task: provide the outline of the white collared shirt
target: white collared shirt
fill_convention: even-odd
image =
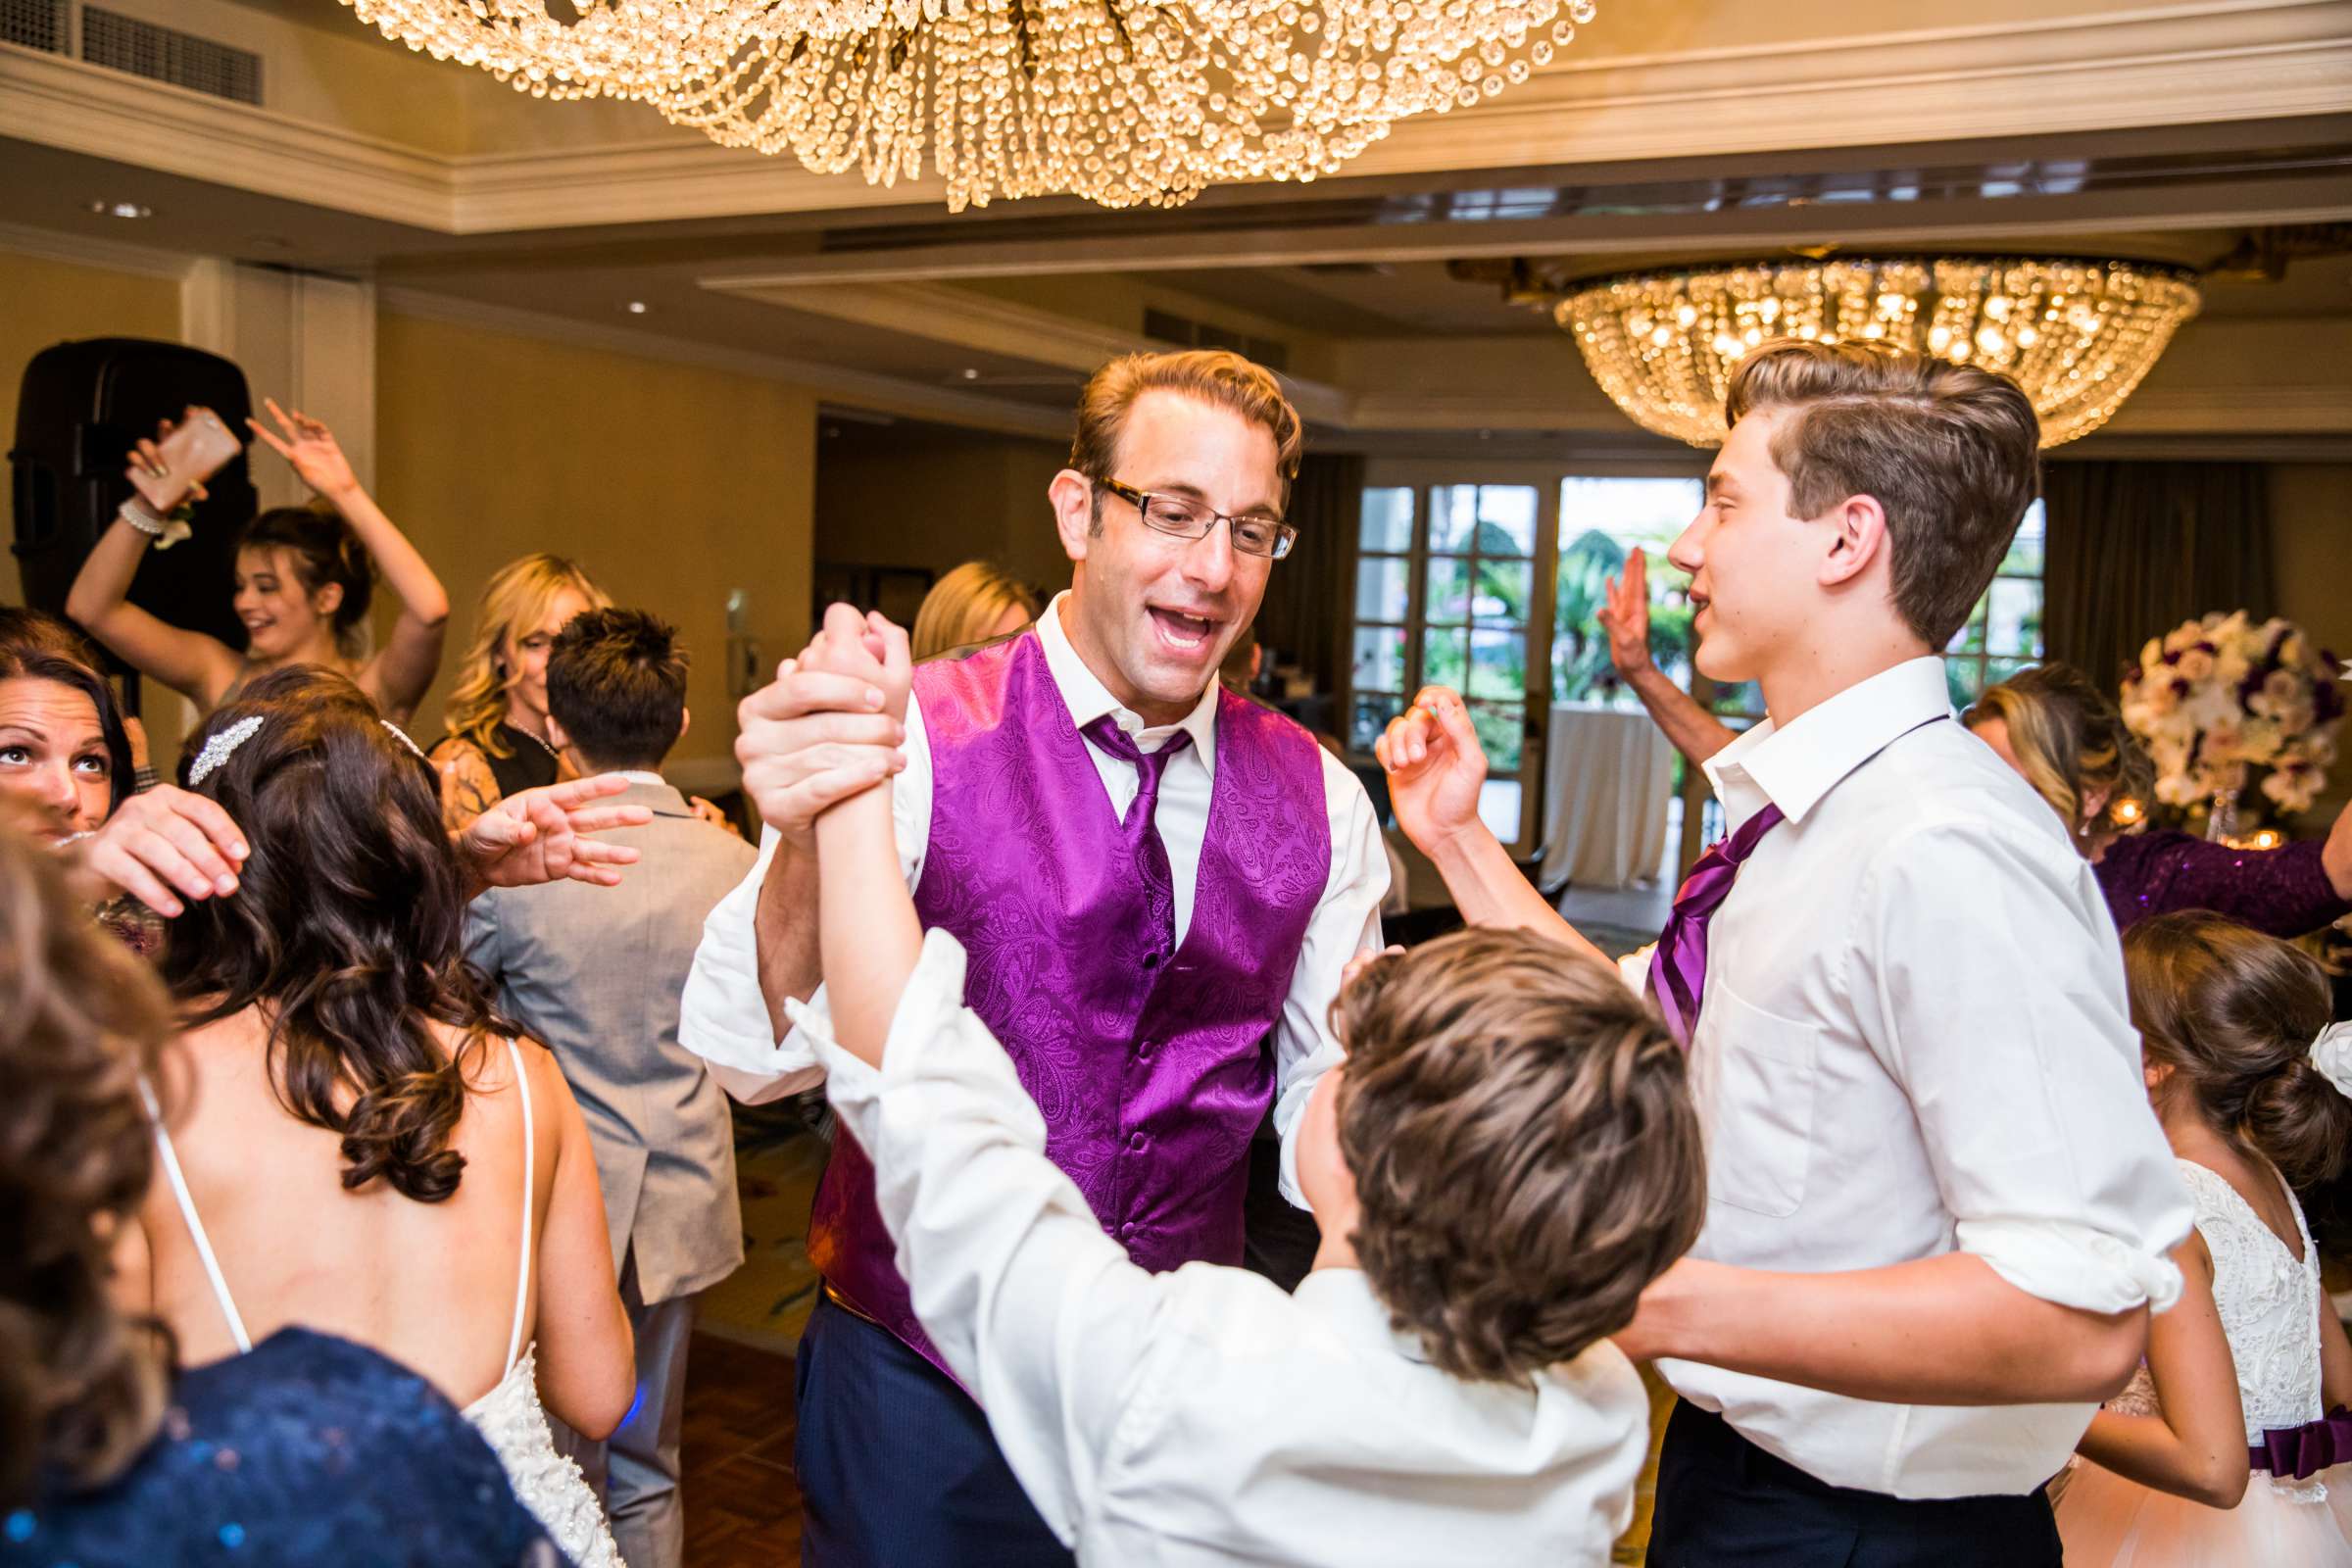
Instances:
[[[1628,1361],[1606,1341],[1525,1385],[1467,1384],[1425,1364],[1417,1341],[1396,1334],[1361,1271],[1322,1268],[1291,1295],[1249,1271],[1199,1263],[1154,1276],[1134,1265],[1102,1230],[1073,1182],[1044,1157],[1045,1123],[987,1026],[963,1004],[964,953],[951,934],[934,929],[899,1004],[878,1072],[834,1046],[813,1009],[794,1008],[819,1058],[836,1110],[874,1162],[876,1200],[924,1331],[983,1408],[1011,1469],[1048,1525],[1084,1564],[1138,1568],[1250,1562],[1378,1568],[1463,1564],[1598,1568],[1627,1523],[1647,1439],[1647,1398]]]
[[[2180,1283],[2166,1253],[2188,1233],[2192,1212],[2145,1093],[2114,927],[2092,872],[2052,811],[1993,752],[1952,720],[1941,660],[1923,657],[1855,685],[1779,730],[1760,723],[1704,764],[1735,829],[1771,802],[1788,819],[1763,835],[1709,925],[1707,975],[1691,1052],[1692,1086],[1708,1135],[1709,1215],[1693,1255],[1751,1268],[1799,1272],[1860,1270],[1966,1250],[2031,1296],[2099,1313],[2172,1304]],[[1659,1368],[1683,1396],[1723,1414],[1745,1438],[1828,1483],[1905,1497],[2027,1493],[2062,1467],[2095,1406],[1908,1406],[1860,1400],[1671,1359]]]
[[[1311,914],[1276,1031],[1276,1125],[1281,1137],[1284,1193],[1298,1203],[1291,1134],[1315,1080],[1342,1054],[1325,1018],[1348,960],[1381,945],[1379,911],[1389,881],[1388,858],[1367,792],[1346,765],[1325,752],[1322,759],[1324,794],[1331,834],[1331,864],[1325,892]],[[759,858],[743,882],[710,912],[681,1003],[680,1042],[708,1061],[716,1080],[736,1099],[752,1104],[815,1086],[824,1070],[800,1030],[776,1041],[759,983],[755,922],[760,889],[778,842],[772,829],[761,834]],[[1143,752],[1156,752],[1180,728],[1193,743],[1164,769],[1153,818],[1171,863],[1176,942],[1189,931],[1212,794],[1218,692],[1213,684],[1180,724],[1152,727],[1117,702],[1077,654],[1059,620],[1066,594],[1057,596],[1035,625],[1050,672],[1079,730],[1107,712]],[[918,702],[908,697],[905,768],[893,782],[893,813],[901,864],[909,890],[918,885],[929,841],[934,773]],[[1123,817],[1140,790],[1138,769],[1088,742],[1086,748],[1114,808]]]

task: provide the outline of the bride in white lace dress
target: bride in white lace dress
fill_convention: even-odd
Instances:
[[[124,1272],[174,1333],[183,1363],[216,1360],[294,1323],[356,1341],[406,1364],[460,1403],[502,1460],[515,1491],[577,1568],[617,1568],[618,1557],[596,1494],[552,1441],[547,1411],[593,1439],[608,1435],[625,1415],[635,1384],[629,1329],[615,1287],[596,1173],[580,1110],[545,1048],[505,1038],[462,968],[462,899],[430,771],[338,677],[289,670],[269,676],[208,720],[206,735],[226,734],[259,717],[225,758],[189,782],[226,809],[251,846],[233,895],[193,905],[174,922],[163,967],[187,1022],[176,1069],[193,1079],[167,1099],[187,1110],[172,1128],[157,1127],[161,1173],[140,1216],[144,1252]]]
[[[2284,1172],[2323,1181],[2344,1165],[2352,1107],[2313,1059],[2312,1041],[2328,1023],[2328,988],[2316,963],[2286,945],[2205,914],[2170,915],[2134,926],[2126,939],[2127,965],[2151,1093],[2194,1206],[2197,1230],[2179,1254],[2188,1284],[2180,1304],[2152,1327],[2148,1364],[2094,1420],[2056,1506],[2069,1568],[2352,1568],[2352,1471],[2329,1468],[2352,1458],[2352,1346],[2320,1284],[2320,1257]]]

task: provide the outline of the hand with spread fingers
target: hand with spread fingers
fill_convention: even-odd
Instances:
[[[256,436],[288,462],[300,478],[313,490],[331,501],[360,489],[357,477],[328,425],[298,411],[285,411],[271,399],[265,399],[265,407],[279,428],[274,432],[256,418],[248,416],[247,423]]]
[[[1374,747],[1376,756],[1389,776],[1391,797],[1397,821],[1416,847],[1432,857],[1448,839],[1481,823],[1478,812],[1481,792],[1488,775],[1487,760],[1460,695],[1448,688],[1433,686],[1422,689],[1407,711],[1391,722]]]
[[[614,887],[621,879],[621,869],[640,858],[635,848],[602,842],[591,835],[613,827],[643,825],[653,818],[647,807],[599,804],[628,789],[629,781],[620,773],[607,773],[523,791],[502,798],[452,839],[466,874],[468,897],[488,887],[516,887],[570,880]]]
[[[736,754],[743,769],[744,788],[764,822],[797,849],[812,849],[812,825],[826,808],[904,768],[906,688],[900,685],[895,696],[866,673],[866,665],[883,665],[882,639],[853,608],[838,605],[828,612],[827,626],[801,658],[783,662],[774,682],[750,695],[739,705]],[[837,616],[858,642],[865,659],[853,673],[841,672],[828,643]]]
[[[1648,641],[1649,611],[1645,554],[1637,546],[1630,552],[1622,573],[1604,584],[1604,602],[1595,615],[1607,633],[1611,663],[1620,677],[1629,680],[1652,667],[1653,662]]]

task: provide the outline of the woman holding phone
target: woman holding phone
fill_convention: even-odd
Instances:
[[[276,431],[252,418],[246,422],[332,510],[281,508],[265,511],[248,525],[236,553],[235,609],[250,638],[243,654],[206,634],[173,626],[127,602],[129,587],[146,551],[173,543],[172,513],[184,501],[203,496],[202,482],[234,453],[234,445],[191,438],[220,423],[210,411],[190,410],[182,426],[167,422],[131,454],[129,474],[138,490],[92,551],[68,596],[67,612],[138,671],[181,693],[208,713],[260,673],[296,664],[317,664],[349,676],[393,722],[406,724],[437,672],[449,604],[447,593],[427,563],[367,494],[325,423],[265,400]],[[360,633],[379,568],[403,608],[380,651],[364,657]]]

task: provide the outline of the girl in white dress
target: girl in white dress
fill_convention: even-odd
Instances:
[[[499,1455],[516,1491],[578,1568],[612,1568],[618,1560],[595,1494],[553,1445],[545,1409],[591,1439],[605,1438],[625,1415],[634,1390],[631,1336],[614,1281],[597,1175],[581,1113],[550,1054],[498,1021],[463,968],[460,872],[442,827],[434,772],[347,679],[303,667],[267,674],[204,724],[181,782],[223,806],[250,843],[233,893],[189,906],[170,931],[162,969],[182,1013],[189,1083],[164,1099],[188,1110],[158,1136],[160,1174],[140,1216],[145,1252],[125,1273],[192,1364],[243,1351],[288,1323],[339,1334],[411,1366],[460,1403]]]
[[[2069,1568],[2352,1568],[2352,1471],[2329,1468],[2352,1457],[2352,1346],[2320,1286],[2320,1261],[2291,1188],[2330,1179],[2346,1162],[2352,1107],[2314,1055],[2331,1015],[2328,982],[2317,963],[2293,948],[2209,913],[2183,912],[2137,923],[2124,938],[2133,1018],[2142,1035],[2146,1082],[2196,1209],[2196,1229],[2176,1254],[2187,1285],[2179,1306],[2153,1320],[2146,1363],[2128,1389],[2093,1419],[2056,1511]]]

